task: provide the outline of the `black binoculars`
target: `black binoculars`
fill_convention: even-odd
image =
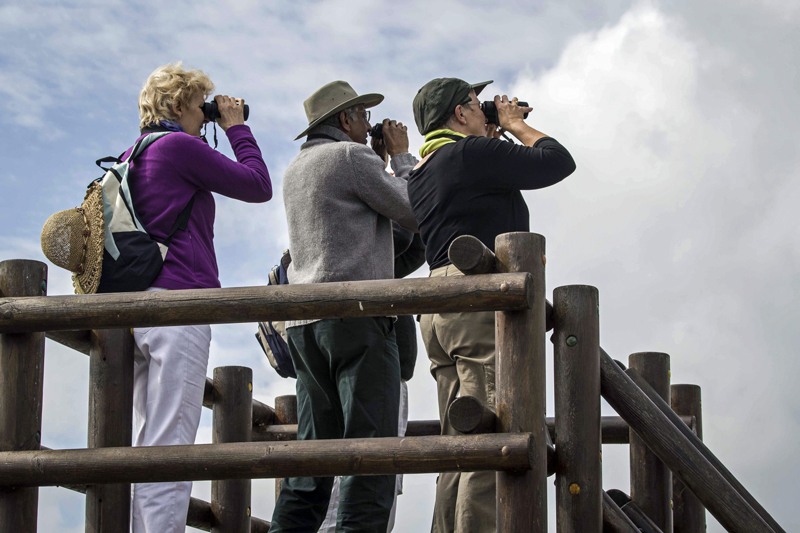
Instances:
[[[203,112],[206,119],[210,121],[217,121],[215,120],[221,117],[219,110],[217,102],[212,100],[211,102],[205,102],[202,107]],[[249,116],[249,106],[245,103],[243,107],[244,120],[246,121]]]
[[[480,104],[481,109],[485,115],[488,124],[492,124],[499,125],[499,120],[496,106],[494,101],[485,101]],[[519,107],[529,107],[527,102],[518,101],[517,103]],[[528,118],[529,113],[525,112],[523,118]]]
[[[383,125],[383,121],[382,121],[375,124],[370,131],[370,136],[376,139],[383,139],[383,135],[382,131]]]

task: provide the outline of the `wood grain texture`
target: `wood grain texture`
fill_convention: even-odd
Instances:
[[[559,533],[600,533],[602,529],[603,492],[602,487],[599,344],[599,296],[596,288],[582,285],[561,286],[554,290],[554,357],[555,445],[557,452],[556,481],[556,495],[557,529]]]
[[[620,416],[601,416],[602,444],[629,444],[629,425]],[[289,424],[285,425],[274,424],[266,426],[253,426],[253,441],[277,441],[296,440],[297,425]],[[440,420],[410,420],[408,424],[406,436],[420,436],[441,435]],[[546,417],[546,424],[551,440],[555,440],[555,417]],[[692,417],[682,416],[680,420],[689,426],[692,422]]]
[[[653,522],[665,533],[672,533],[672,475],[667,467],[631,429],[630,440],[630,497]],[[669,403],[670,399],[670,358],[668,354],[657,352],[642,352],[629,355],[629,369],[636,371],[648,382],[662,399]]]
[[[523,472],[500,472],[497,476],[497,530],[506,533],[547,533],[547,430],[545,424],[546,409],[545,334],[546,327],[545,302],[545,270],[544,266],[545,240],[543,236],[531,233],[518,232],[500,235],[496,238],[495,247],[499,269],[503,272],[527,272],[532,276],[533,303],[530,309],[521,311],[505,311],[496,313],[496,412],[499,421],[498,430],[506,433],[531,432],[534,444],[531,470]]]
[[[0,299],[0,333],[21,332],[234,323],[263,321],[382,316],[474,311],[519,310],[527,309],[531,306],[533,289],[531,277],[522,273],[459,277],[423,278],[213,289],[203,289],[44,297],[8,297]]]
[[[291,477],[309,477],[489,470],[525,471],[530,468],[534,440],[529,433],[459,436],[401,437],[374,439],[348,439],[261,443],[257,442],[154,447],[0,452],[0,486],[48,486],[69,484],[126,483]]]
[[[630,379],[639,387],[673,424],[694,446],[709,462],[747,503],[751,508],[755,510],[768,525],[777,533],[785,533],[783,529],[738,480],[705,445],[697,436],[693,430],[687,425],[678,423],[678,415],[672,410],[668,404],[661,399],[643,378],[634,371],[629,374]]]
[[[87,447],[94,448],[132,446],[133,402],[134,341],[129,329],[97,330],[90,333],[90,354],[88,432]],[[85,524],[87,533],[127,533],[130,526],[131,484],[102,484],[87,486],[85,505]]]
[[[676,476],[673,480],[673,533],[706,533],[706,523],[705,508],[699,500]],[[678,415],[690,416],[694,418],[694,432],[698,439],[702,440],[702,413],[701,390],[699,386],[679,384],[671,386],[671,408]]]
[[[462,396],[455,399],[449,406],[447,415],[450,423],[453,428],[463,434],[492,433],[496,431],[497,421],[497,417],[493,410],[484,405],[476,398],[472,396]]]
[[[601,390],[604,398],[630,425],[656,455],[693,491],[722,526],[732,533],[769,533],[773,531],[696,448],[689,440],[622,370],[607,353],[601,349]]]
[[[227,366],[213,369],[215,396],[212,427],[212,443],[250,442],[253,428],[252,399],[252,369],[238,366]],[[227,479],[211,481],[211,506],[215,519],[211,533],[250,533],[251,498],[251,479]]]
[[[35,450],[40,447],[43,388],[44,350],[45,339],[42,333],[23,334],[0,334],[0,451],[25,450]],[[0,295],[5,298],[26,297],[41,297],[46,294],[47,266],[39,261],[11,260],[0,262]],[[37,528],[38,489],[9,487],[0,490],[0,532],[35,533]]]
[[[722,476],[730,485],[759,516],[777,533],[785,533],[783,529],[727,468],[707,447],[687,425],[678,423],[679,416],[653,390],[645,380],[643,380],[635,371],[629,374],[629,378],[645,393],[656,406],[703,456]]]
[[[448,258],[453,265],[466,275],[472,275],[493,273],[498,271],[495,254],[476,237],[468,235],[462,235],[453,240],[448,249]]]
[[[630,519],[608,495],[604,490],[602,496],[603,522],[603,533],[640,533],[640,531]]]

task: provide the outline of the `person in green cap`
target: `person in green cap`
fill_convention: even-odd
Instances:
[[[283,190],[292,260],[287,270],[289,283],[294,284],[390,279],[396,276],[392,221],[415,234],[418,227],[409,203],[405,177],[418,160],[409,153],[406,127],[394,121],[383,121],[385,152],[389,155],[394,175],[386,171],[386,160],[366,144],[371,127],[369,109],[384,100],[382,94],[357,94],[347,82],[335,80],[319,89],[304,102],[308,126],[297,138],[308,137],[284,173]],[[286,321],[287,342],[297,376],[298,440],[387,437],[397,437],[402,375],[397,342],[395,316],[318,320]],[[396,477],[392,476],[347,476],[340,479],[336,531],[386,533],[395,494]],[[270,533],[316,533],[326,516],[334,480],[333,476],[321,478],[285,478],[272,517]]]
[[[409,174],[408,187],[409,199],[418,223],[432,277],[464,275],[448,260],[448,247],[457,236],[468,235],[477,236],[489,249],[494,250],[495,238],[502,233],[530,230],[529,210],[520,191],[543,188],[560,182],[576,169],[570,153],[555,140],[526,124],[522,118],[531,108],[518,106],[516,98],[494,96],[499,125],[488,125],[477,97],[489,82],[471,84],[456,78],[437,78],[420,88],[412,104],[416,124],[425,141],[420,151],[421,161]],[[439,410],[443,435],[457,435],[447,420],[447,408],[457,396],[473,396],[493,410],[495,397],[495,314],[491,312],[422,315],[420,324],[423,340],[431,362],[431,372],[437,383]],[[495,472],[440,473],[437,483],[432,532],[437,533],[492,533],[496,531]],[[501,140],[498,126],[518,139],[522,144]]]

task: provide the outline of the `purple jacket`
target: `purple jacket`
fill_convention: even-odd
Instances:
[[[186,231],[178,231],[174,236],[161,271],[151,286],[171,289],[220,288],[213,238],[214,234],[215,204],[212,192],[250,203],[266,202],[272,198],[272,187],[269,173],[249,126],[237,125],[229,128],[226,132],[237,161],[233,161],[210,147],[198,138],[182,132],[171,133],[153,143],[131,164],[130,185],[135,211],[146,230],[158,241],[163,241],[180,213],[196,192],[195,201]],[[123,160],[129,156],[132,148],[125,152]]]

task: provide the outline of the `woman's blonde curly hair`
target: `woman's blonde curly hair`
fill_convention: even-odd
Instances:
[[[172,107],[175,102],[189,103],[196,93],[202,94],[205,100],[214,90],[214,84],[208,76],[200,70],[185,70],[180,61],[176,63],[170,63],[157,68],[147,79],[140,94],[138,102],[141,128],[166,120],[173,120],[177,118],[173,112]]]

